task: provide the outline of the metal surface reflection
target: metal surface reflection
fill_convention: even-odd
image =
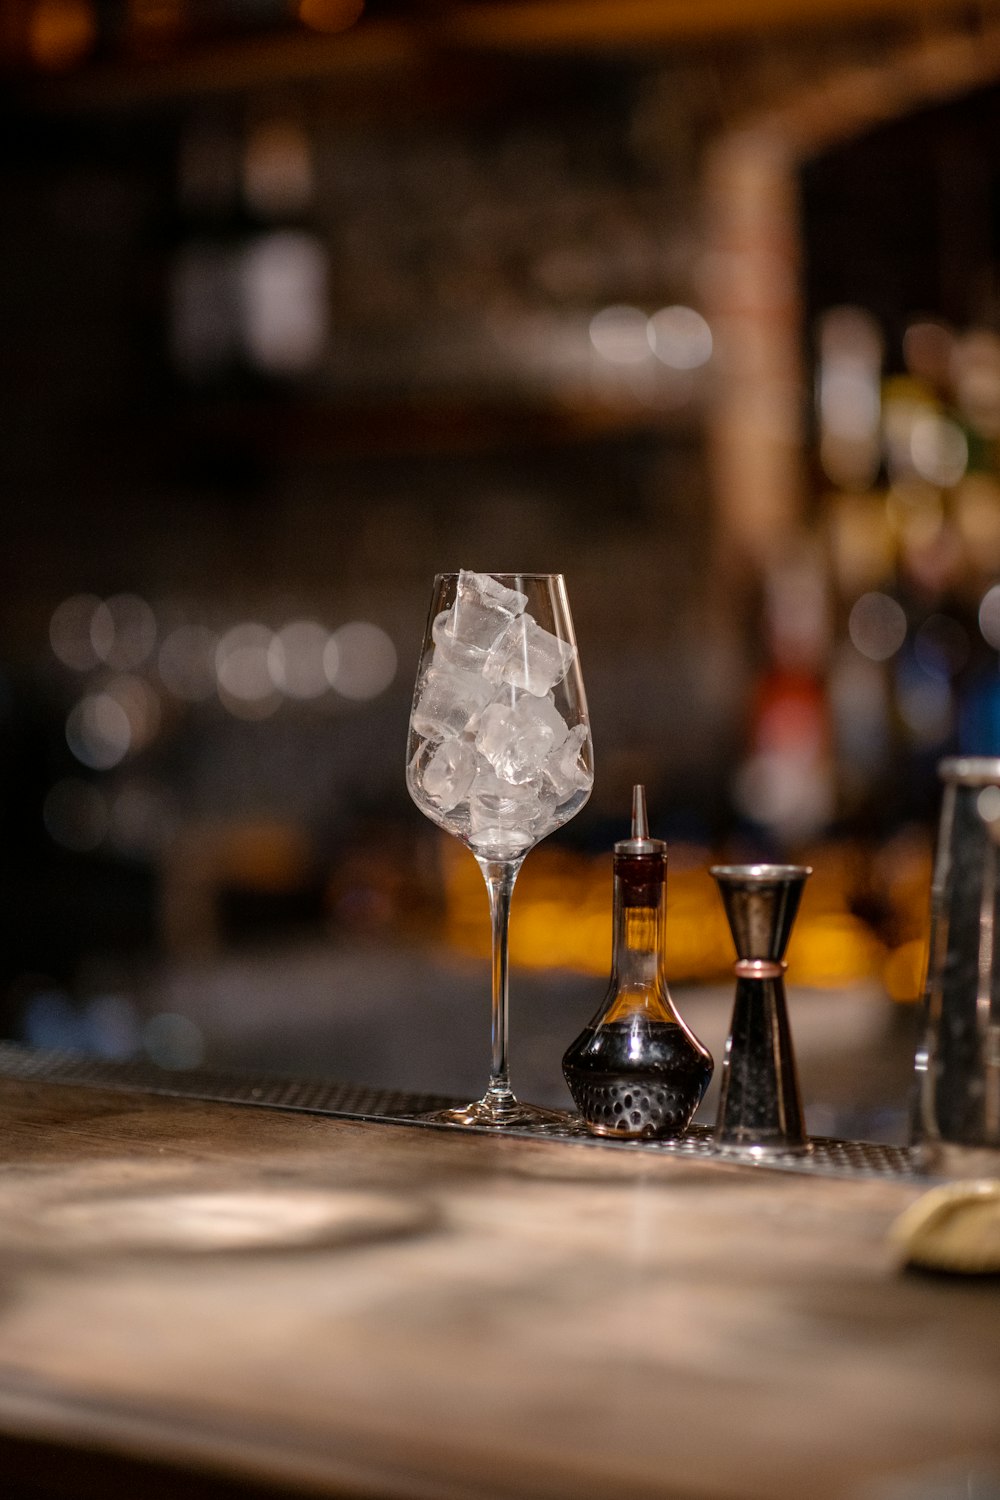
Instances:
[[[716,866],[711,869],[720,889],[738,955],[734,969],[737,979],[732,1025],[723,1061],[722,1088],[715,1138],[720,1149],[753,1157],[777,1153],[808,1153],[811,1148],[806,1134],[784,992],[784,956],[809,868],[799,866],[751,865],[747,866]]]
[[[1000,758],[948,758],[938,766],[944,788],[932,893],[930,962],[924,1004],[924,1034],[917,1054],[914,1138],[925,1166],[937,1171],[970,1172],[1000,1169],[1000,956],[997,952],[997,919],[1000,906]]]

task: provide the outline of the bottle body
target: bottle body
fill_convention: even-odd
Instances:
[[[563,1057],[563,1074],[586,1127],[595,1134],[623,1138],[672,1138],[684,1133],[707,1088],[713,1072],[712,1057],[684,1023],[672,1003],[664,971],[666,854],[656,849],[650,853],[614,855],[614,943],[612,973],[608,993],[596,1016],[574,1041]]]

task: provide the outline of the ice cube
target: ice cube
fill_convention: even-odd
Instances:
[[[418,774],[420,786],[425,794],[443,811],[450,811],[466,797],[476,771],[477,760],[476,753],[470,741],[453,738],[444,741],[433,748]]]
[[[469,795],[469,840],[475,849],[501,856],[529,848],[542,834],[555,806],[555,793],[542,777],[519,785],[512,785],[499,777],[488,763],[481,759]]]
[[[459,736],[465,731],[473,732],[478,725],[481,711],[493,695],[494,689],[481,675],[432,664],[419,683],[410,723],[417,734],[435,740],[445,740]]]
[[[455,641],[468,648],[474,648],[487,652],[514,618],[522,613],[527,603],[527,596],[521,592],[509,589],[490,575],[463,570],[459,573],[455,603],[445,629]]]
[[[528,692],[542,698],[565,677],[577,655],[576,647],[541,627],[529,613],[512,620],[490,650],[485,667],[487,675],[494,680]]]
[[[521,696],[511,692],[508,697],[488,704],[482,712],[476,737],[476,747],[503,780],[513,785],[526,783],[540,776],[547,757],[564,742],[569,729],[550,697],[538,698],[531,695]]]
[[[485,648],[475,645],[468,645],[454,635],[454,608],[437,614],[432,625],[432,637],[435,645],[434,662],[446,668],[450,667],[482,674],[489,654]]]
[[[558,802],[562,803],[579,791],[589,790],[593,784],[593,772],[582,761],[581,756],[588,739],[587,725],[577,724],[571,728],[561,745],[546,758],[544,769],[549,782],[553,787]]]

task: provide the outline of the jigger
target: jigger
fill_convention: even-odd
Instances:
[[[715,1131],[715,1144],[723,1151],[755,1156],[789,1153],[803,1154],[812,1150],[805,1130],[784,989],[784,956],[806,879],[813,872],[806,866],[756,864],[710,868],[721,894],[738,956],[734,969],[737,980],[731,1026],[722,1064],[720,1103]]]

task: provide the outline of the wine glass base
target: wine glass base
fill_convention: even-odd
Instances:
[[[469,1127],[483,1127],[499,1129],[526,1128],[537,1130],[567,1128],[574,1117],[571,1112],[550,1109],[523,1103],[512,1098],[499,1104],[487,1097],[467,1105],[435,1111],[420,1117],[426,1122]]]

